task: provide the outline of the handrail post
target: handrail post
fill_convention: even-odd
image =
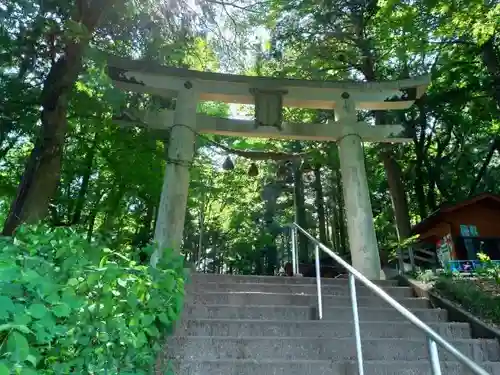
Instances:
[[[408,251],[411,268],[411,271],[414,272],[415,272],[416,269],[415,264],[415,260],[413,248],[412,246],[409,246]]]
[[[403,275],[405,273],[404,262],[403,252],[402,248],[398,246],[397,251],[398,266],[399,270],[399,275]]]
[[[357,301],[356,284],[356,280],[355,276],[351,273],[349,273],[349,285],[353,317],[354,331],[356,348],[358,371],[358,375],[364,375],[364,365],[361,340],[360,327],[359,314]]]
[[[315,244],[315,257],[316,279],[317,286],[318,306],[318,319],[322,321],[323,315],[322,299],[321,282],[320,262],[319,253],[319,246]]]
[[[291,231],[291,235],[292,255],[292,276],[296,276],[298,272],[297,271],[297,260],[296,256],[297,244],[297,229],[294,224],[290,227]]]
[[[428,337],[427,338],[429,356],[431,367],[431,371],[432,375],[440,375],[442,374],[440,365],[439,356],[437,345],[435,341],[432,338]]]

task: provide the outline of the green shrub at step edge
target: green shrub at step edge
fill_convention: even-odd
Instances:
[[[183,305],[184,291],[184,274],[183,259],[167,250],[157,269],[136,264],[125,257],[104,247],[87,242],[73,230],[66,228],[53,229],[45,226],[20,227],[15,239],[0,237],[0,375],[73,374],[139,375],[151,373],[158,352],[161,348],[162,336],[171,329],[173,322],[178,319]]]
[[[477,268],[475,272],[476,275],[481,278],[494,281],[495,283],[500,285],[500,265],[492,261],[489,256],[483,253],[478,253],[477,255],[479,260],[481,264],[481,267]]]
[[[500,297],[487,292],[481,289],[477,284],[470,280],[454,277],[447,277],[443,276],[438,279],[434,285],[435,290],[444,297],[460,305],[465,309],[478,317],[500,326]]]

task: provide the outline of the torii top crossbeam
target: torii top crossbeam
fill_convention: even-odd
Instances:
[[[186,81],[195,81],[200,101],[219,101],[227,103],[254,104],[254,95],[251,90],[280,90],[284,92],[283,101],[283,106],[316,109],[335,109],[338,100],[343,92],[349,92],[357,109],[372,110],[399,110],[409,108],[414,101],[401,99],[403,89],[416,89],[416,95],[411,99],[417,99],[424,93],[429,83],[429,76],[393,81],[369,82],[346,82],[288,79],[282,79],[266,77],[258,77],[202,72],[179,68],[166,67],[158,64],[144,61],[125,59],[113,56],[108,56],[108,73],[114,82],[116,86],[126,90],[155,94],[166,97],[175,97],[178,90],[182,88]]]

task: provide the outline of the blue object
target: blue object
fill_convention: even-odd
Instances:
[[[455,272],[471,272],[477,269],[482,267],[482,265],[481,261],[477,260],[454,260],[446,262],[445,267],[448,270]],[[492,260],[491,262],[496,265],[500,265],[500,260]]]

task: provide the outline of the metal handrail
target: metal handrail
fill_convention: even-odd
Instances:
[[[356,279],[358,280],[391,306],[410,322],[423,331],[427,338],[428,348],[432,374],[437,375],[442,375],[439,359],[439,356],[437,344],[454,356],[458,361],[467,367],[476,375],[491,375],[479,365],[462,353],[441,336],[382,289],[364,276],[362,274],[314,237],[297,224],[291,224],[292,234],[292,249],[293,257],[298,261],[296,241],[297,237],[296,233],[296,229],[315,244],[315,257],[316,275],[318,298],[318,316],[321,320],[323,316],[320,269],[319,250],[320,249],[329,255],[349,272],[349,283],[354,322],[354,331],[356,343],[358,370],[358,375],[364,375],[364,368],[360,330],[360,326],[356,293]],[[298,270],[294,268],[294,275]]]

